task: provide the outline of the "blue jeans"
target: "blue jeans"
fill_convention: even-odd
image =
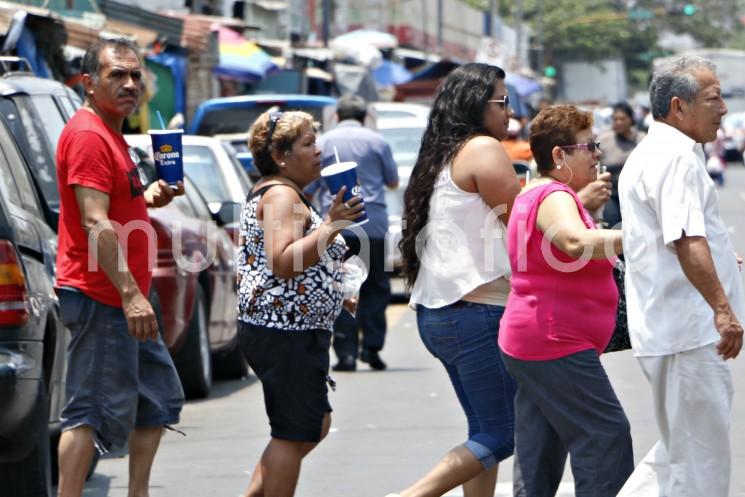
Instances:
[[[442,308],[433,309],[417,305],[417,320],[420,336],[428,351],[442,362],[449,376],[468,421],[468,441],[464,444],[482,464],[485,470],[512,455],[514,448],[514,399],[516,388],[502,361],[497,343],[499,324],[505,307],[460,301]]]

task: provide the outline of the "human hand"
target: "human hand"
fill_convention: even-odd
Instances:
[[[358,298],[354,297],[348,299],[344,299],[342,304],[343,308],[349,312],[352,316],[355,316],[356,314],[357,309],[358,305]]]
[[[609,172],[605,172],[598,175],[597,179],[587,185],[578,192],[578,195],[581,201],[587,210],[593,211],[603,206],[608,200],[610,196],[612,184],[611,183],[611,175]]]
[[[736,358],[742,348],[743,338],[743,329],[729,306],[726,310],[715,312],[715,325],[721,337],[720,341],[717,345],[717,351],[725,360]]]
[[[164,180],[158,180],[149,186],[144,193],[145,200],[148,207],[162,207],[170,203],[175,196],[179,196],[185,193],[183,181],[179,181],[175,189],[167,184]]]
[[[138,340],[143,341],[150,339],[156,342],[158,334],[158,322],[151,304],[138,289],[133,295],[122,298],[122,307],[128,326],[129,334]]]
[[[360,216],[364,210],[364,203],[361,196],[352,197],[347,203],[343,202],[343,196],[346,191],[346,186],[342,186],[333,201],[328,213],[328,222],[335,225],[342,225],[349,224]]]

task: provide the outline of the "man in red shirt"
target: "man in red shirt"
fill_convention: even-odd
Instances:
[[[95,447],[102,453],[111,447],[129,442],[130,462],[129,497],[147,497],[150,470],[164,427],[177,422],[183,402],[183,392],[171,358],[159,334],[156,316],[148,298],[156,247],[155,234],[150,225],[147,208],[165,206],[178,194],[184,194],[183,183],[174,191],[162,180],[144,188],[121,132],[123,120],[136,109],[142,89],[142,68],[135,48],[128,40],[97,41],[84,56],[82,69],[86,103],[66,125],[60,137],[57,152],[57,172],[61,199],[57,264],[57,288],[62,319],[71,332],[66,388],[67,402],[62,414],[62,434],[59,447],[59,497],[80,497]]]

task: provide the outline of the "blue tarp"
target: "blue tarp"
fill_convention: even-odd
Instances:
[[[174,106],[175,112],[181,113],[185,116],[186,110],[185,79],[186,78],[187,60],[185,56],[175,54],[166,52],[147,56],[147,60],[160,64],[169,68],[173,76],[176,89],[174,92]]]
[[[412,74],[402,65],[385,59],[380,66],[373,71],[373,76],[376,82],[380,86],[392,86],[407,82],[412,79]]]
[[[505,83],[512,85],[520,96],[527,96],[531,94],[542,90],[541,84],[532,79],[513,73],[508,72],[505,79]]]
[[[30,63],[33,71],[36,76],[44,78],[52,78],[52,74],[42,54],[37,50],[35,38],[28,28],[24,27],[21,35],[16,44],[16,52],[18,56],[26,58]]]

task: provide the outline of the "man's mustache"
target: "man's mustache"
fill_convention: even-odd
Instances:
[[[137,91],[126,90],[118,93],[117,97],[130,97],[139,98],[139,92]]]

